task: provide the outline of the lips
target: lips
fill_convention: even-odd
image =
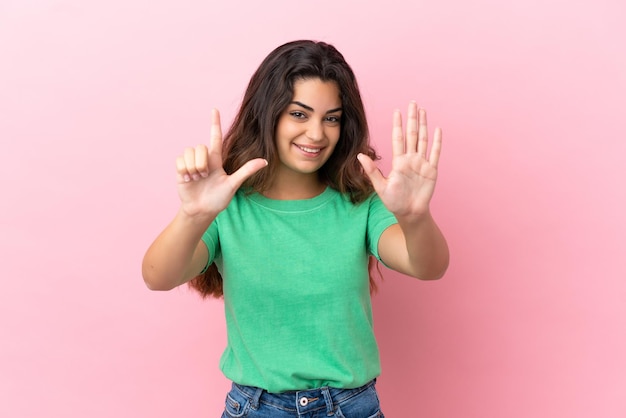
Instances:
[[[298,148],[306,153],[311,154],[318,154],[321,152],[322,148],[315,147],[301,146],[303,145],[293,144]]]

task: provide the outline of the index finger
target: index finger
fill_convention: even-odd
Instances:
[[[218,154],[221,158],[222,150],[222,135],[220,118],[220,114],[218,109],[212,109],[211,120],[210,142],[209,149],[209,154]]]

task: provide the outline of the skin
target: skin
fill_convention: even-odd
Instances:
[[[428,155],[428,133],[425,110],[418,108],[414,101],[409,106],[406,133],[403,133],[401,114],[397,109],[393,117],[392,140],[393,159],[391,172],[385,177],[370,158],[359,154],[358,159],[384,204],[398,218],[398,223],[386,229],[379,240],[379,252],[384,263],[394,270],[424,280],[437,279],[443,275],[448,265],[449,255],[446,241],[430,213],[430,204],[435,188],[442,138],[441,129],[435,129],[432,147]],[[143,260],[142,271],[145,283],[151,290],[169,290],[190,280],[200,272],[208,260],[208,250],[200,238],[222,209],[226,208],[241,184],[250,176],[267,165],[265,159],[253,159],[229,176],[222,167],[222,136],[219,112],[213,109],[210,145],[186,148],[176,161],[178,189],[181,204],[177,215],[150,246]],[[305,79],[295,83],[293,100],[279,117],[276,133],[276,144],[280,161],[279,169],[271,186],[264,194],[271,199],[307,199],[319,194],[327,187],[318,178],[317,171],[327,161],[339,139],[341,108],[339,91],[335,82],[323,82],[318,79]]]
[[[319,181],[317,172],[330,157],[339,139],[340,134],[341,106],[340,91],[335,82],[323,82],[318,79],[298,80],[294,85],[294,95],[292,101],[282,113],[277,123],[275,140],[280,163],[278,172],[269,190],[264,193],[267,197],[275,199],[304,199],[313,197],[321,193],[327,186]]]
[[[440,128],[435,129],[432,147],[428,156],[428,130],[425,109],[418,109],[416,102],[410,102],[408,109],[407,134],[403,133],[401,113],[398,109],[393,113],[392,144],[392,170],[385,178],[370,158],[364,155],[357,157],[385,206],[396,216],[398,223],[385,230],[379,241],[379,254],[386,265],[399,272],[424,280],[438,279],[444,275],[449,263],[449,250],[444,237],[430,213],[430,202],[434,193],[438,172],[437,168],[441,151],[442,133]]]
[[[201,239],[204,232],[222,210],[226,208],[237,190],[247,178],[267,165],[267,161],[263,159],[254,159],[246,163],[238,170],[230,175],[224,171],[222,161],[222,136],[219,112],[215,108],[212,112],[211,139],[208,149],[205,145],[185,149],[184,154],[176,159],[178,192],[181,203],[179,210],[173,220],[159,235],[148,249],[143,259],[142,272],[145,283],[152,290],[169,290],[187,282],[197,275],[204,267],[208,259],[208,251]]]

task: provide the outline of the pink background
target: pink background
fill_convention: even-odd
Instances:
[[[250,75],[268,52],[285,41],[309,37],[333,43],[342,51],[359,76],[375,143],[389,166],[390,112],[414,99],[429,110],[430,122],[444,129],[444,148],[433,209],[453,252],[450,270],[441,282],[418,282],[388,271],[374,304],[383,368],[379,386],[384,411],[388,417],[596,417],[626,417],[626,267],[625,258],[626,51],[625,6],[622,0],[504,2],[500,0],[363,2],[359,1],[280,1],[118,0],[100,1],[4,0],[0,1],[0,279],[0,415],[7,417],[217,417],[229,384],[217,368],[225,340],[221,300],[202,301],[185,288],[166,293],[148,292],[141,279],[140,264],[146,247],[177,210],[173,159],[184,147],[208,140],[210,108],[221,108],[225,126],[231,121]]]

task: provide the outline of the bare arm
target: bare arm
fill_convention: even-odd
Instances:
[[[392,170],[387,178],[383,176],[371,159],[364,155],[359,155],[359,160],[384,204],[397,217],[398,223],[386,229],[381,236],[378,247],[381,258],[386,265],[399,272],[424,280],[438,279],[445,273],[449,262],[449,252],[446,240],[434,220],[430,211],[430,201],[434,192],[437,176],[437,166],[441,150],[442,134],[440,129],[435,129],[434,140],[430,154],[427,159],[428,138],[425,109],[418,109],[414,101],[409,104],[406,137],[402,131],[402,122],[400,112],[394,111],[392,138],[393,155]]]
[[[449,262],[449,250],[445,239],[432,217],[429,214],[423,218],[414,222],[401,222],[386,229],[379,240],[379,255],[386,265],[395,270],[407,275],[424,280],[432,280],[441,278],[447,269]]]
[[[150,290],[169,290],[189,281],[200,273],[208,261],[208,251],[206,246],[201,240],[202,235],[209,226],[213,219],[209,217],[205,219],[196,219],[187,215],[183,211],[179,211],[171,223],[162,231],[149,248],[144,257],[142,265],[142,272],[144,280]]]
[[[195,148],[186,148],[184,154],[176,159],[179,198],[181,202],[180,209],[171,223],[165,228],[148,249],[142,262],[142,272],[145,283],[151,290],[169,290],[182,284],[197,276],[206,265],[209,254],[206,246],[201,239],[203,234],[221,211],[227,207],[237,190],[248,177],[267,165],[267,161],[260,158],[250,160],[230,176],[226,174],[222,165],[222,139],[219,113],[214,109],[212,116],[211,138],[210,149],[201,144]]]

